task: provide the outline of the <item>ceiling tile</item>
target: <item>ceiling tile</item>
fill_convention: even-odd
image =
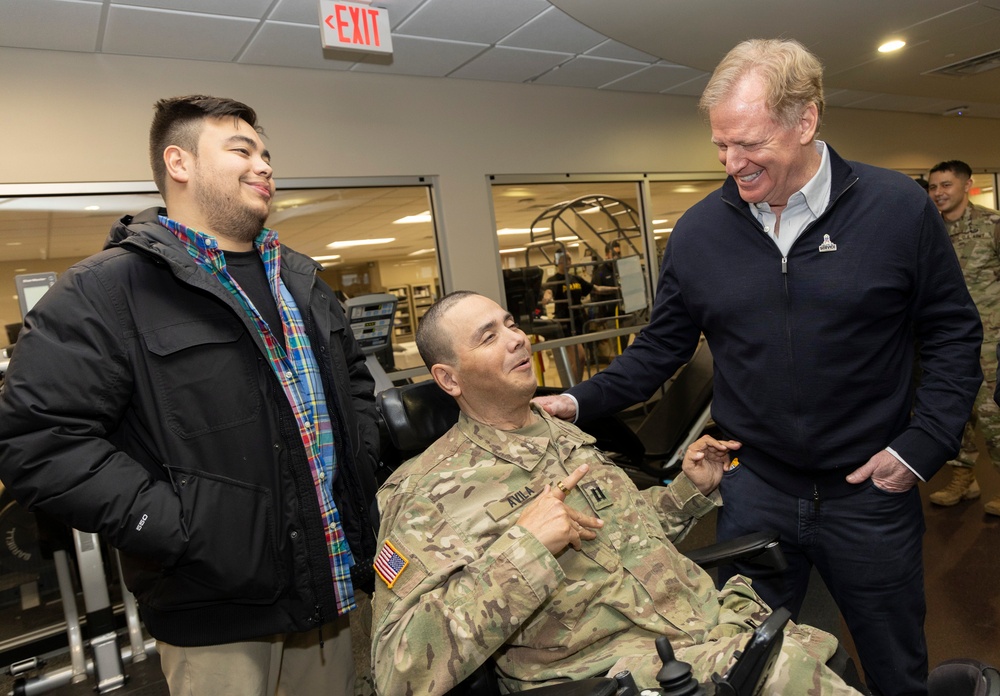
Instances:
[[[344,51],[325,51],[322,46],[321,32],[318,25],[311,26],[269,21],[263,25],[243,52],[239,59],[240,63],[337,70],[347,70],[361,58],[363,54]]]
[[[470,0],[428,0],[399,26],[399,33],[433,38],[492,44],[496,43],[531,19],[550,7],[548,0],[492,0],[474,3],[474,10],[470,11]]]
[[[0,5],[0,45],[11,47],[92,52],[97,45],[100,27],[101,3],[79,2],[64,0],[4,0]]]
[[[409,17],[426,0],[373,0],[372,5],[378,7],[388,9],[391,27],[394,29]]]
[[[152,8],[250,18],[261,19],[274,0],[112,0],[112,5],[123,5]],[[318,14],[318,10],[314,10],[314,14]]]
[[[438,77],[447,75],[486,49],[486,45],[427,39],[415,37],[393,35],[393,56],[365,55],[362,60],[353,67],[352,71]]]
[[[697,77],[673,87],[667,89],[664,93],[673,95],[692,96],[700,97],[704,90],[711,75],[708,73],[702,73],[701,76]]]
[[[615,40],[607,39],[590,50],[586,51],[587,55],[599,57],[638,62],[656,63],[661,60],[654,56],[632,48]]]
[[[499,81],[526,82],[573,57],[572,54],[547,52],[503,47],[496,47],[486,51],[451,73],[449,77]]]
[[[104,51],[110,53],[217,61],[230,61],[234,59],[259,24],[255,20],[123,6],[112,6],[109,12],[103,46]]]
[[[539,84],[596,88],[619,79],[643,69],[645,65],[637,63],[610,60],[585,56],[581,56],[572,59],[537,78],[534,83]]]
[[[592,30],[554,7],[551,7],[505,37],[499,44],[503,46],[571,53],[583,53],[605,41],[606,37]]]
[[[318,25],[319,19],[319,9],[317,0],[306,1],[302,0],[278,0],[277,4],[272,10],[267,19],[275,21],[304,24]]]
[[[604,89],[627,91],[656,92],[662,92],[705,74],[701,71],[681,66],[658,64],[643,69],[633,74],[603,86]]]

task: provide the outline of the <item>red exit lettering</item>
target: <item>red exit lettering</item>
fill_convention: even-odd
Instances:
[[[336,30],[340,43],[381,47],[377,22],[378,10],[373,8],[366,8],[347,5],[335,4],[333,14],[327,16],[324,21],[330,28]]]

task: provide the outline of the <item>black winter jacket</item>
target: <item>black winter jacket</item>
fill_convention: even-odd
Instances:
[[[690,358],[703,331],[714,357],[713,417],[726,434],[743,442],[738,458],[781,491],[807,498],[845,495],[854,489],[843,478],[883,448],[892,447],[926,481],[958,450],[961,434],[982,379],[979,357],[983,329],[940,215],[926,194],[903,174],[841,159],[830,147],[831,199],[827,209],[799,235],[785,258],[751,213],[732,179],[681,216],[667,246],[650,323],[634,343],[603,372],[569,390],[579,401],[582,420],[647,398]],[[922,372],[919,387],[914,390],[914,358],[918,347]]]
[[[52,514],[77,529],[100,533],[121,552],[127,586],[135,593],[144,622],[153,637],[177,645],[216,644],[314,628],[337,616],[331,572],[315,488],[293,414],[269,361],[256,328],[228,292],[195,263],[178,240],[156,221],[159,210],[150,209],[133,218],[127,215],[113,230],[104,251],[71,267],[28,314],[0,397],[0,478],[23,505]],[[372,379],[333,291],[316,276],[317,263],[283,247],[281,275],[301,311],[322,375],[336,442],[337,470],[333,491],[358,570],[370,570],[375,545],[373,516],[378,439]]]

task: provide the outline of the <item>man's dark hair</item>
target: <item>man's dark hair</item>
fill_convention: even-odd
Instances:
[[[621,246],[619,240],[615,239],[610,241],[606,243],[605,248],[605,254],[610,254],[613,250],[617,248],[620,253]]]
[[[455,354],[452,346],[452,337],[445,333],[441,325],[441,321],[446,313],[456,304],[467,297],[480,294],[471,291],[459,290],[445,295],[435,302],[419,320],[415,341],[420,355],[428,369],[437,363],[452,364],[455,358]]]
[[[971,167],[966,163],[960,160],[951,160],[941,162],[930,169],[929,174],[940,172],[950,171],[962,178],[968,179],[971,178],[973,173]]]
[[[166,168],[163,158],[163,152],[171,144],[196,154],[203,120],[207,118],[222,118],[229,117],[244,121],[262,135],[264,131],[257,124],[256,112],[245,104],[231,99],[200,95],[160,99],[154,106],[154,116],[150,130],[150,158],[154,181],[162,196],[165,190]]]

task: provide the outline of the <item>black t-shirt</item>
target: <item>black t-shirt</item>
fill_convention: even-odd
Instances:
[[[226,251],[224,255],[229,273],[236,281],[253,304],[278,342],[284,347],[285,343],[282,320],[274,296],[272,295],[263,261],[256,250],[244,252]]]

